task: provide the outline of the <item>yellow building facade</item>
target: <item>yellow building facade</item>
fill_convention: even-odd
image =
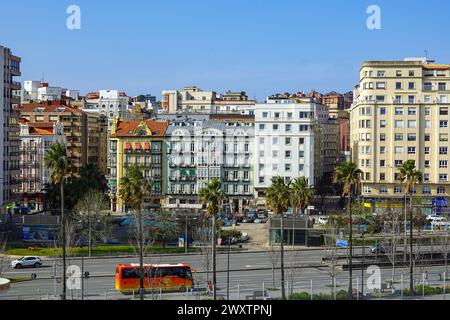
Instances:
[[[111,210],[114,212],[125,212],[127,208],[126,205],[120,197],[119,192],[121,187],[120,183],[121,179],[125,176],[127,171],[132,165],[136,165],[140,168],[143,175],[152,185],[152,193],[144,200],[143,209],[147,210],[160,207],[163,196],[163,191],[167,182],[165,179],[166,175],[165,160],[167,154],[164,139],[165,134],[168,126],[168,122],[151,120],[126,122],[115,120],[111,130],[108,171],[109,173],[109,184],[111,191]]]

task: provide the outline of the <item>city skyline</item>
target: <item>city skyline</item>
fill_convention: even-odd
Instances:
[[[159,96],[164,89],[195,85],[205,90],[214,90],[220,92],[245,90],[251,99],[255,97],[260,101],[277,92],[294,92],[314,89],[320,92],[338,91],[347,92],[357,85],[359,66],[366,60],[401,60],[407,56],[424,56],[427,49],[429,57],[441,61],[450,61],[449,44],[438,42],[449,23],[439,18],[449,5],[440,0],[431,0],[428,6],[439,5],[443,9],[435,13],[435,24],[425,25],[415,23],[423,15],[420,7],[408,7],[407,16],[403,8],[406,2],[377,1],[381,11],[382,30],[369,30],[366,26],[368,1],[353,1],[344,5],[325,0],[305,6],[302,2],[286,1],[272,3],[265,1],[255,6],[250,2],[233,5],[233,1],[209,3],[198,1],[194,3],[175,1],[145,3],[137,1],[125,6],[115,3],[104,5],[82,1],[75,3],[81,8],[81,30],[70,30],[66,28],[68,0],[53,5],[12,3],[3,4],[5,15],[0,13],[0,27],[5,28],[21,14],[23,22],[1,37],[3,45],[14,48],[23,61],[21,81],[44,79],[52,84],[78,89],[83,93],[104,89],[118,89],[132,95],[150,93]],[[401,46],[394,46],[398,32],[402,32]],[[431,43],[439,43],[432,47],[415,39],[422,37]],[[304,9],[318,14],[303,14]],[[36,34],[30,36],[29,30],[36,30]],[[49,36],[39,37],[39,31]],[[314,33],[307,33],[314,26]],[[224,11],[229,20],[223,18]]]

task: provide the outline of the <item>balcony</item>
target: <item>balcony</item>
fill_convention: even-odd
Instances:
[[[21,90],[21,83],[16,81],[12,81],[11,84],[11,89],[14,90]]]

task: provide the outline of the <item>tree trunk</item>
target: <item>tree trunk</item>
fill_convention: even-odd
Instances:
[[[281,272],[281,284],[282,296],[282,300],[286,300],[285,282],[284,257],[284,224],[283,226],[284,219],[283,217],[284,213],[281,213],[280,226],[280,232],[281,240],[280,244],[281,252],[280,256]]]
[[[139,252],[140,272],[140,300],[143,301],[144,299],[144,261],[143,263],[144,257],[144,249],[143,232],[142,217],[142,213],[140,208],[138,212],[138,217],[139,221],[138,225],[139,231],[138,229],[139,235]]]
[[[92,241],[92,217],[90,217],[92,216],[88,217],[89,221],[89,234],[88,239],[89,237],[88,242],[89,240],[88,249],[88,255],[90,259],[91,257]]]
[[[61,203],[61,212],[62,234],[62,247],[63,269],[63,285],[62,300],[66,300],[67,285],[66,282],[66,224],[64,210],[64,178],[63,178],[60,183]]]
[[[216,223],[216,219],[215,214],[213,214],[212,221],[213,226],[212,227],[212,254],[213,262],[212,260],[213,266],[213,301],[217,300],[217,294],[216,285],[217,281],[216,264],[216,229],[215,231]]]
[[[412,196],[410,193],[409,198],[410,202],[409,206],[410,214],[410,257],[410,295],[413,296],[415,295],[414,276],[413,254],[413,219],[412,200]]]
[[[352,203],[351,194],[352,190],[348,196],[349,219],[349,282],[348,295],[350,299],[353,299],[353,289],[352,285],[353,275],[353,267],[352,263],[353,249],[353,228],[352,222],[353,224],[352,217],[352,207],[351,209]]]

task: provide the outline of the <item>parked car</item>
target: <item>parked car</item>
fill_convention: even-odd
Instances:
[[[428,221],[435,222],[441,222],[445,221],[445,218],[440,216],[434,215],[428,215],[427,218]]]
[[[11,262],[11,267],[15,269],[19,269],[24,267],[28,267],[39,268],[42,266],[42,259],[36,256],[26,256],[28,257],[23,257],[18,259]]]
[[[370,252],[374,254],[381,253],[386,253],[386,251],[385,247],[380,244],[377,244],[369,247]]]
[[[263,219],[258,219],[260,218],[254,220],[255,225],[256,224],[260,224],[263,223]]]

